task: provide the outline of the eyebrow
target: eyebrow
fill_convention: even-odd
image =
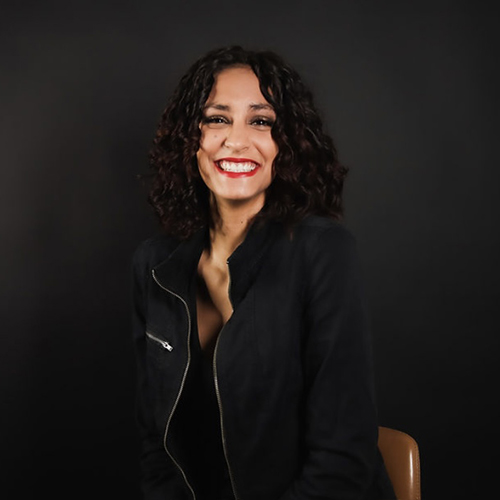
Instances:
[[[266,109],[272,111],[274,111],[274,109],[270,104],[266,103],[258,103],[256,104],[251,104],[250,107],[253,110],[261,110]]]
[[[253,103],[249,105],[249,108],[254,111],[267,110],[274,111],[274,109],[270,104],[266,103]],[[230,106],[222,104],[213,103],[213,104],[206,105],[204,109],[208,109],[211,108],[216,109],[222,111],[230,111]]]

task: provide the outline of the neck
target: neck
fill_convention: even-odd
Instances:
[[[218,201],[212,199],[211,207],[212,219],[214,223],[210,231],[210,239],[211,247],[210,252],[212,256],[225,261],[243,241],[250,227],[252,219],[262,207],[262,203],[255,203],[251,205],[245,203]]]

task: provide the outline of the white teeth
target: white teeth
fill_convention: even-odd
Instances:
[[[224,171],[240,173],[241,172],[250,172],[254,170],[257,166],[257,164],[250,162],[232,162],[224,160],[218,162],[219,167]]]

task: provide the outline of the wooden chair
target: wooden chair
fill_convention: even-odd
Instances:
[[[421,500],[421,490],[420,459],[419,450],[416,440],[409,435],[401,431],[385,427],[379,427],[379,434],[378,445],[398,500]]]

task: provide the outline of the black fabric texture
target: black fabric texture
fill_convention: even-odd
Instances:
[[[373,380],[371,336],[355,239],[342,224],[320,217],[308,217],[289,234],[278,224],[267,223],[262,226],[252,226],[246,238],[229,259],[230,282],[229,295],[235,311],[220,334],[214,362],[214,370],[221,406],[227,460],[236,496],[240,500],[386,500],[395,498],[377,446],[378,426]],[[177,430],[179,405],[189,384],[195,351],[193,347],[195,299],[192,283],[207,236],[206,229],[183,243],[161,235],[140,244],[134,259],[135,307],[134,333],[139,367],[138,418],[143,444],[143,490],[145,500],[157,499],[160,490],[167,499],[178,500],[192,499],[195,492],[189,482],[191,462]],[[166,341],[173,349],[164,348]]]

